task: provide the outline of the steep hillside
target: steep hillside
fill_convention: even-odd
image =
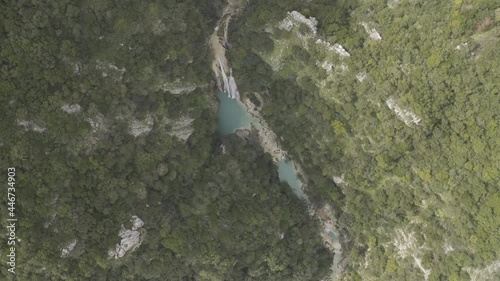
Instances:
[[[247,73],[240,80],[240,91],[250,98],[258,92],[264,102],[262,113],[277,135],[283,138],[283,145],[301,164],[309,178],[310,193],[319,205],[330,203],[337,207],[338,223],[343,230],[343,246],[349,253],[343,263],[346,267],[341,279],[350,280],[492,280],[499,277],[498,266],[500,243],[499,142],[499,88],[500,52],[497,46],[500,27],[499,6],[492,1],[387,1],[313,1],[309,2],[287,1],[272,4],[266,1],[253,1],[233,27],[231,60],[235,71]]]

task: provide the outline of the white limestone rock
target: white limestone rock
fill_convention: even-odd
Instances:
[[[303,15],[300,13],[296,11],[291,11],[293,12],[288,12],[288,15],[296,21],[300,23],[304,24],[309,27],[310,31],[315,35],[317,34],[317,30],[316,27],[318,23],[318,21],[313,17],[307,18]]]
[[[364,28],[367,33],[369,34],[369,38],[373,40],[382,40],[382,38],[378,31],[374,28],[372,26],[371,28],[369,24],[365,22],[361,22],[361,24]]]
[[[154,122],[153,123],[153,118],[149,115],[148,115],[145,120],[141,121],[136,119],[132,120],[129,126],[129,133],[135,137],[137,137],[141,135],[149,133],[152,129]]]
[[[464,268],[464,270],[468,272],[471,278],[470,280],[473,281],[483,281],[496,280],[498,279],[493,279],[495,274],[497,274],[500,270],[500,260],[496,260],[487,266],[481,269],[479,268]]]
[[[75,239],[70,242],[62,249],[61,250],[61,256],[62,258],[66,258],[70,256],[74,249],[78,241],[79,240]]]
[[[428,248],[423,245],[417,245],[417,240],[415,237],[415,232],[401,229],[397,229],[395,237],[393,244],[396,248],[398,252],[399,257],[404,258],[408,257],[412,257],[414,261],[414,265],[421,270],[424,275],[424,280],[428,280],[428,278],[431,272],[431,269],[427,269],[423,267],[422,262],[420,258],[424,250]]]
[[[187,117],[183,117],[175,120],[167,119],[166,120],[167,124],[169,124],[172,128],[173,129],[168,132],[169,135],[174,136],[178,138],[183,141],[186,141],[189,137],[194,131],[193,127],[192,129],[192,124],[194,120],[194,118]]]
[[[465,43],[458,44],[455,48],[456,50],[460,50],[465,49],[467,48],[468,44],[467,42],[463,42]]]
[[[17,120],[17,124],[24,127],[25,131],[34,131],[39,133],[43,133],[47,128],[39,126],[32,121],[24,120]]]
[[[183,82],[179,79],[176,79],[174,82],[164,83],[159,86],[159,90],[160,89],[166,92],[169,92],[174,95],[179,95],[189,93],[194,91],[197,87],[197,85],[191,82]]]
[[[109,258],[117,259],[123,257],[128,251],[132,251],[140,246],[144,234],[139,231],[144,225],[144,222],[138,217],[134,215],[131,217],[131,221],[133,224],[132,229],[125,229],[123,225],[119,233],[121,240],[119,244],[116,244],[116,248],[113,250],[109,250],[108,253]]]
[[[340,175],[342,176],[333,176],[332,178],[335,184],[340,185],[345,183],[347,186],[347,184],[344,179],[344,174]]]
[[[113,64],[108,62],[104,62],[98,59],[97,58],[95,68],[102,71],[102,74],[101,72],[102,77],[107,77],[109,76],[113,78],[117,81],[121,80],[123,78],[123,74],[127,71],[124,67],[120,68]]]
[[[326,70],[327,73],[331,73],[333,71],[334,65],[333,63],[326,61],[325,61],[322,63],[321,63],[318,61],[315,63],[320,66],[322,69]]]
[[[290,31],[291,31],[294,26],[298,26],[301,24],[303,24],[307,26],[312,34],[315,35],[317,34],[317,27],[318,21],[313,17],[307,18],[303,15],[297,11],[287,12],[287,17],[285,17],[282,21],[278,23],[277,27],[283,30]]]
[[[331,44],[330,42],[322,40],[323,39],[318,39],[314,42],[317,43],[315,44],[322,45],[328,50],[336,52],[337,54],[343,57],[350,57],[350,55],[343,47],[343,46],[337,43],[336,43],[332,45]]]
[[[92,132],[95,133],[99,131],[106,132],[107,132],[107,130],[104,117],[103,115],[99,113],[91,118],[87,118],[87,120],[89,123],[92,129]]]
[[[164,33],[167,30],[167,26],[165,24],[162,20],[158,19],[153,25],[152,32],[156,35],[160,35]]]
[[[78,104],[64,104],[61,108],[63,111],[69,114],[73,114],[81,112],[81,106]]]
[[[363,82],[367,76],[367,73],[365,72],[361,72],[356,75],[356,79],[360,82]]]
[[[397,7],[400,3],[401,0],[388,0],[387,2],[387,6],[391,9],[393,9]]]
[[[402,119],[404,123],[408,126],[412,125],[410,124],[412,123],[418,125],[422,119],[419,117],[414,113],[408,110],[400,108],[392,98],[391,98],[386,101],[386,105],[401,119]]]

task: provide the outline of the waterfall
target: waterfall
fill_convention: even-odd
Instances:
[[[232,68],[230,68],[229,86],[230,94],[233,99],[235,99],[233,98],[239,99],[239,91],[238,93],[237,85],[234,78],[232,74]]]
[[[231,95],[229,85],[228,79],[224,70],[223,65],[219,58],[217,58],[218,61],[220,66],[220,70],[223,78],[223,85],[224,83],[223,91],[227,93],[230,97]]]

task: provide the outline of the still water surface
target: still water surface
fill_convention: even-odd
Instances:
[[[217,131],[220,135],[225,136],[233,133],[238,129],[249,129],[253,123],[258,129],[261,125],[258,119],[250,115],[246,110],[245,106],[238,100],[229,98],[226,93],[219,92],[217,95],[220,101],[217,113],[218,125]],[[292,161],[284,159],[278,162],[277,164],[279,179],[284,182],[288,183],[294,193],[300,198],[304,200],[309,206],[310,202],[308,197],[301,188],[302,184],[298,178],[296,169]],[[334,229],[328,229],[327,234],[329,237],[330,243],[334,245],[336,250],[332,267],[332,273],[334,277],[337,273],[337,265],[341,257],[339,240],[337,231]]]
[[[258,120],[250,115],[246,110],[245,106],[238,100],[229,98],[226,93],[219,92],[217,95],[220,101],[219,106],[217,112],[218,126],[217,130],[219,134],[225,136],[234,133],[238,129],[246,129],[250,128],[252,123],[258,123]]]

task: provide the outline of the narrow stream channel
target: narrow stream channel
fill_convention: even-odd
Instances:
[[[335,228],[335,219],[330,207],[325,206],[319,210],[315,210],[313,205],[304,191],[305,186],[298,177],[297,170],[293,161],[286,159],[286,151],[282,150],[278,142],[276,142],[272,149],[266,152],[278,150],[283,152],[278,156],[272,155],[277,166],[279,178],[282,182],[286,182],[291,188],[294,193],[305,202],[312,212],[310,214],[319,218],[322,223],[322,228],[321,235],[325,244],[334,255],[330,278],[324,280],[335,280],[337,275],[338,270],[337,266],[342,256],[342,251],[339,242],[337,230]],[[229,97],[228,93],[224,92],[218,92],[219,106],[217,112],[217,118],[218,126],[217,131],[222,137],[233,133],[239,129],[249,129],[253,126],[258,129],[260,142],[264,149],[262,137],[262,132],[270,132],[276,138],[264,120],[257,118],[259,113],[249,113],[247,106],[239,100],[239,94],[235,95],[232,93],[233,98]],[[231,18],[224,15],[209,40],[209,44],[212,49],[215,58],[212,65],[214,73],[221,91],[228,89],[228,87],[222,85],[221,78],[225,78],[225,70],[230,69],[230,65],[225,56],[225,48],[221,46],[221,42],[227,42],[227,27]],[[225,38],[219,38],[218,31],[221,26],[226,29],[223,33]],[[226,12],[231,14],[232,8],[225,8]],[[230,72],[230,78],[233,78]]]
[[[226,93],[220,92],[217,95],[219,99],[219,106],[217,112],[217,131],[222,136],[230,135],[239,129],[250,129],[253,124],[257,129],[262,128],[262,124],[260,124],[259,119],[254,117],[248,113],[244,104],[238,100],[230,98]],[[277,166],[279,178],[282,182],[286,182],[290,187],[296,196],[305,201],[308,206],[312,206],[309,198],[302,188],[303,184],[298,177],[297,171],[292,160],[282,159],[276,162]],[[332,267],[332,276],[335,276],[337,272],[337,265],[341,257],[340,245],[337,231],[332,227],[326,227],[322,230],[329,241],[329,243],[333,246],[335,255]]]

